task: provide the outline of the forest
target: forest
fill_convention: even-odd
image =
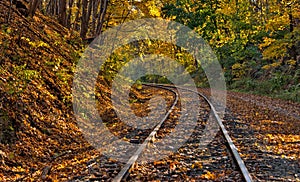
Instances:
[[[29,3],[14,0],[10,2],[10,6],[16,5],[20,12],[29,17],[33,17],[36,11],[57,20],[62,26],[73,34],[80,37],[85,43],[89,43],[102,32],[112,27],[131,20],[143,18],[162,18],[178,22],[190,28],[196,32],[207,41],[217,55],[225,74],[227,84],[229,89],[272,96],[295,101],[299,101],[299,54],[300,48],[299,35],[300,19],[299,2],[295,0],[284,0],[280,1],[274,0],[260,0],[197,1],[187,0],[167,1],[159,0],[143,1],[139,0],[125,1],[114,1],[98,0],[94,1],[82,0],[65,0],[61,1],[49,0],[34,0]],[[172,54],[182,62],[189,62],[187,56],[182,56],[182,51],[177,50]],[[145,55],[150,43],[140,43],[140,51]],[[196,67],[189,70],[196,75],[204,75],[196,72],[200,70]],[[194,78],[201,81],[197,84],[208,86],[203,79]],[[7,12],[6,22],[9,23],[10,13]],[[163,47],[159,50],[163,53],[165,49],[161,43],[156,43]],[[115,60],[116,68],[119,62]]]
[[[264,163],[250,169],[251,175],[263,180],[263,170],[268,169],[279,175],[267,180],[299,180],[300,106],[300,0],[86,0],[0,0],[0,7],[0,181],[74,181],[78,178],[89,179],[100,177],[89,168],[90,164],[100,163],[96,158],[102,153],[88,142],[84,136],[74,115],[73,80],[78,64],[85,56],[85,51],[100,36],[115,27],[131,21],[148,18],[176,22],[189,28],[203,38],[215,54],[221,66],[228,90],[225,120],[239,123],[231,127],[237,130],[236,126],[244,125],[252,129],[247,130],[254,139],[249,148],[259,152],[258,156],[247,151],[247,147],[241,147],[242,157],[248,158],[247,165],[260,157],[260,152],[268,156]],[[137,57],[142,58],[152,54],[163,55],[175,60],[185,68],[199,89],[209,96],[209,80],[202,66],[190,53],[179,46],[158,40],[142,39],[119,47],[110,56],[100,70],[95,87],[95,93],[84,93],[83,98],[95,97],[101,105],[98,111],[107,126],[113,133],[126,141],[131,141],[127,134],[132,130],[117,119],[111,99],[111,88],[118,72],[131,60]],[[204,168],[205,164],[198,161],[189,163],[189,169],[180,166],[178,161],[155,161],[154,166],[166,165],[169,172],[190,170],[200,173],[196,181],[221,181],[227,179],[226,175],[235,181],[226,171],[216,172]],[[167,78],[156,75],[146,75],[136,82],[130,94],[130,105],[142,116],[146,115],[147,107],[142,104],[148,102],[148,91],[143,92],[141,83],[145,81],[167,84],[172,83]],[[149,90],[160,93],[169,105],[170,99],[165,91]],[[164,65],[156,69],[172,70],[173,67]],[[106,179],[108,173],[105,169],[100,179]],[[106,162],[116,164],[113,159],[100,159]],[[286,169],[280,166],[291,165]],[[144,168],[137,165],[138,171]],[[175,118],[179,116],[175,114],[170,115]],[[144,179],[140,172],[139,179]],[[187,177],[186,181],[194,181]]]

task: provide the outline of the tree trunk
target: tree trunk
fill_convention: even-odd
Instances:
[[[7,24],[9,24],[11,15],[12,8],[13,2],[12,4],[12,0],[10,0],[10,5],[7,17],[7,22],[6,20]]]
[[[87,29],[90,30],[89,27],[90,27],[89,24],[92,11],[93,5],[93,1],[89,1],[87,15]]]
[[[58,12],[59,17],[58,19],[61,25],[65,26],[67,25],[66,8],[66,0],[60,0],[59,3],[59,14]]]
[[[74,0],[69,0],[69,5],[68,9],[69,7],[68,12],[66,23],[66,26],[69,30],[71,27],[71,22],[72,10],[74,2]]]
[[[96,33],[96,24],[98,15],[98,11],[100,3],[100,0],[95,0],[93,3],[93,9],[92,20],[91,31],[93,34],[94,36]]]
[[[108,0],[101,0],[101,6],[99,16],[97,27],[96,36],[99,36],[101,34],[104,21],[104,19],[105,17],[108,4]]]
[[[88,0],[83,0],[82,3],[82,9],[81,24],[81,28],[80,35],[82,39],[85,39],[86,38],[86,34],[88,30],[88,23],[87,12]]]
[[[74,30],[79,31],[79,29],[80,29],[78,25],[80,12],[81,8],[81,0],[79,0],[75,3],[78,5],[76,5],[78,10],[76,14],[75,19],[73,23],[73,28]]]
[[[33,17],[36,11],[38,6],[41,1],[42,0],[32,0],[30,3],[29,12],[28,10],[28,15],[31,17]]]

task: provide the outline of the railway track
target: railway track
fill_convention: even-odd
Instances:
[[[171,93],[174,97],[173,102],[164,116],[151,132],[145,136],[136,152],[130,158],[125,165],[117,162],[117,161],[98,159],[98,162],[103,161],[110,161],[107,163],[102,165],[99,169],[101,168],[106,170],[105,177],[103,177],[103,173],[99,173],[93,178],[89,178],[89,181],[98,181],[111,180],[116,182],[130,180],[137,180],[142,181],[147,180],[151,180],[159,178],[163,180],[179,180],[183,177],[187,178],[184,173],[187,173],[195,180],[194,176],[206,166],[206,174],[209,179],[209,170],[226,171],[225,176],[230,174],[236,175],[235,180],[246,181],[253,181],[237,149],[229,135],[216,111],[214,105],[202,94],[197,92],[198,96],[202,98],[202,102],[207,104],[210,111],[203,111],[206,119],[210,116],[207,115],[213,116],[221,130],[217,136],[216,135],[217,140],[212,142],[212,145],[208,146],[208,151],[203,150],[199,152],[199,134],[201,137],[201,130],[203,133],[203,122],[198,125],[195,129],[196,131],[186,145],[179,149],[178,152],[171,156],[166,160],[160,160],[160,162],[146,164],[139,166],[140,170],[136,166],[138,162],[137,161],[155,137],[160,138],[164,136],[161,131],[168,127],[169,118],[171,114],[176,108],[180,101],[179,96],[175,89],[180,89],[186,92],[196,92],[186,88],[175,87],[170,85],[150,84],[143,84],[144,86],[156,88],[165,90]],[[88,169],[92,171],[92,173],[97,174],[93,168],[94,165],[97,164],[97,160],[95,159],[89,162]],[[221,162],[225,163],[218,168],[213,165],[221,161]],[[145,177],[148,173],[156,173],[149,177]],[[159,173],[163,173],[163,177],[159,177]],[[224,176],[222,180],[227,180]],[[205,156],[206,159],[200,159]],[[107,176],[114,176],[111,178]],[[194,153],[197,150],[198,152]]]

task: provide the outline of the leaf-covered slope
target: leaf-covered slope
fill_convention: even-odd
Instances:
[[[24,17],[14,6],[9,11],[9,1],[0,1],[0,20],[1,24],[0,37],[0,115],[0,181],[25,180],[31,179],[35,180],[48,178],[55,179],[57,178],[62,179],[72,173],[77,174],[80,169],[80,164],[89,159],[90,153],[94,152],[87,143],[83,138],[72,115],[71,94],[72,77],[75,66],[74,60],[77,60],[82,49],[81,42],[77,35],[71,33],[50,18],[38,13],[32,19]],[[7,24],[8,12],[11,12],[9,21]],[[77,166],[77,168],[68,168],[69,165]]]

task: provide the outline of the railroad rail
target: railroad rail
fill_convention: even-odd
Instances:
[[[176,105],[179,99],[178,94],[173,89],[178,88],[176,89],[181,89],[195,93],[204,98],[207,103],[208,103],[215,118],[229,147],[230,152],[231,152],[235,162],[237,165],[242,175],[242,176],[246,182],[251,182],[252,180],[251,176],[246,167],[243,160],[238,152],[237,148],[234,144],[227,131],[221,119],[217,113],[215,108],[211,101],[204,95],[198,92],[186,88],[171,86],[173,85],[157,84],[147,83],[143,83],[143,85],[153,87],[164,89],[169,91],[174,94],[175,98],[173,103],[171,107],[162,119],[156,126],[150,134],[140,146],[133,156],[131,157],[122,169],[118,174],[113,180],[115,182],[119,182],[123,180],[128,176],[129,172],[129,171],[132,166],[137,160],[147,145],[152,139],[156,134],[164,122],[169,116],[172,111]]]
[[[147,145],[157,133],[161,126],[171,113],[175,107],[179,99],[178,94],[174,91],[171,89],[165,88],[162,86],[157,85],[156,87],[164,88],[165,89],[171,92],[175,95],[175,99],[171,107],[162,119],[156,126],[150,134],[141,145],[135,153],[128,161],[126,164],[119,173],[114,179],[113,181],[118,182],[122,180],[128,173],[128,171],[131,167],[137,160],[139,156],[143,151],[146,147]],[[143,84],[146,85],[148,84]]]

